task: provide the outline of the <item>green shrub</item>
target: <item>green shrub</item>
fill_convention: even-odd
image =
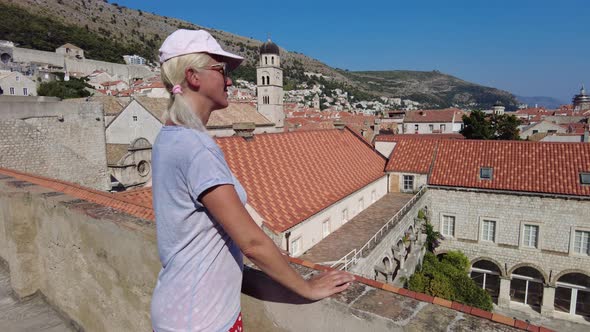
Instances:
[[[459,302],[488,311],[492,310],[492,300],[489,294],[483,289],[478,286],[468,275],[469,261],[465,255],[458,251],[450,251],[439,261],[433,253],[427,252],[423,261],[422,268],[409,278],[408,288],[413,291],[419,292],[453,301]]]
[[[424,211],[421,208],[418,212],[418,219],[426,219],[426,215]]]
[[[468,272],[470,264],[470,263],[467,257],[462,253],[458,251],[450,251],[443,256],[442,261],[443,263],[447,263],[451,265],[460,271],[467,272]]]
[[[421,273],[419,272],[415,272],[410,278],[408,284],[410,289],[417,292],[425,293],[426,291],[426,287],[429,283],[429,278],[425,276]]]

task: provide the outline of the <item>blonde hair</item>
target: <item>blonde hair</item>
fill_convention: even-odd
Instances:
[[[205,127],[190,103],[190,101],[181,94],[173,94],[171,91],[175,85],[179,85],[186,89],[185,80],[185,68],[196,68],[205,67],[211,61],[211,57],[206,53],[192,53],[172,58],[164,62],[161,66],[161,78],[166,88],[170,94],[170,101],[167,110],[164,115],[164,121],[169,121],[177,125],[195,129],[201,131],[205,131]]]

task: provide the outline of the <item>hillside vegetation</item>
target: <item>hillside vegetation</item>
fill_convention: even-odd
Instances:
[[[206,29],[229,51],[242,55],[246,59],[242,67],[234,73],[234,77],[255,81],[255,67],[258,60],[258,50],[262,42],[254,39],[200,26],[193,23],[125,7],[105,0],[0,0],[0,38],[18,43],[22,47],[51,51],[68,41],[85,49],[88,58],[121,63],[123,54],[138,54],[153,62],[157,62],[157,50],[165,37],[178,28]],[[303,82],[324,84],[328,88],[339,88],[349,92],[357,100],[371,100],[382,96],[403,98],[420,102],[424,108],[433,108],[453,106],[477,108],[487,108],[499,100],[510,110],[517,105],[516,99],[508,92],[471,83],[436,71],[430,72],[407,71],[352,72],[332,68],[303,54],[281,49],[286,89],[290,89]],[[330,79],[307,78],[302,72],[314,72],[323,74]]]

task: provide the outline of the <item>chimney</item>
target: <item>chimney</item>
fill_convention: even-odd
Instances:
[[[335,120],[333,124],[336,129],[343,130],[345,128],[345,124],[342,120],[338,119],[336,120]]]
[[[254,131],[256,127],[254,122],[244,122],[240,123],[235,123],[231,126],[237,136],[242,137],[246,140],[252,140],[254,137]]]

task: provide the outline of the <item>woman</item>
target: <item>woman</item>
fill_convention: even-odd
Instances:
[[[153,145],[153,197],[157,229],[158,248],[162,266],[152,298],[152,322],[155,331],[227,331],[233,328],[241,328],[240,295],[242,276],[242,253],[273,279],[300,295],[311,300],[317,300],[346,289],[354,277],[346,273],[333,271],[305,280],[291,268],[274,243],[256,224],[245,209],[246,193],[229,168],[220,149],[204,129],[211,112],[228,106],[227,87],[233,85],[227,74],[241,63],[243,58],[223,50],[207,31],[177,30],[165,40],[160,50],[161,74],[163,82],[171,93],[171,101],[166,116],[166,122]]]

